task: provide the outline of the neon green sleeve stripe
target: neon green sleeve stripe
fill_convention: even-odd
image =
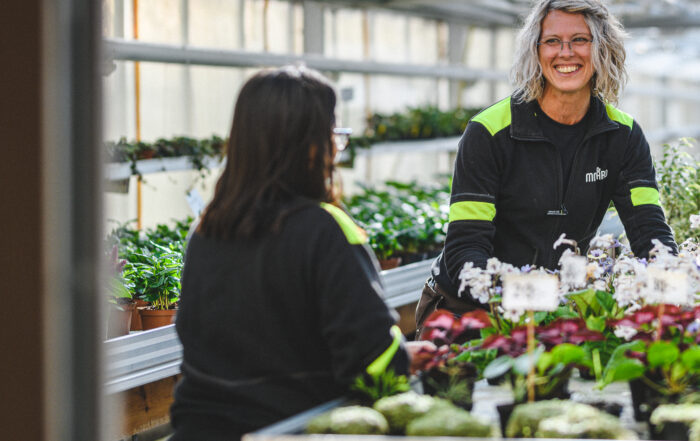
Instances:
[[[498,132],[511,124],[511,111],[510,106],[511,98],[509,97],[500,101],[476,115],[472,120],[481,123],[489,132],[493,136]]]
[[[402,333],[397,325],[393,325],[390,330],[393,337],[393,340],[390,346],[366,368],[366,372],[372,376],[376,377],[385,372],[398,349],[402,340]]]
[[[325,203],[321,203],[321,207],[331,214],[341,228],[347,239],[350,244],[364,244],[368,242],[367,234],[359,227],[353,221],[343,210],[331,204]]]
[[[451,204],[449,214],[449,222],[463,220],[479,220],[492,221],[496,214],[496,209],[494,204],[485,202],[469,201],[463,201]]]
[[[628,126],[631,130],[633,126],[633,118],[628,114],[616,108],[609,104],[606,104],[606,110],[608,115],[610,119],[619,123]]]
[[[651,204],[652,205],[660,205],[659,198],[659,192],[655,188],[647,187],[638,187],[631,189],[631,197],[632,205],[635,206]]]

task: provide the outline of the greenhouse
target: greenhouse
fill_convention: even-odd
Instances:
[[[1,439],[138,441],[223,440],[266,441],[373,439],[377,437],[700,440],[700,130],[700,1],[688,0],[166,0],[28,1],[9,4],[2,16],[3,51],[9,62],[2,85],[9,158],[2,162],[6,234],[3,289],[8,306],[0,335],[6,349]]]

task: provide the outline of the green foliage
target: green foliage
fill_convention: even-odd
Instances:
[[[364,374],[359,375],[355,378],[354,382],[349,389],[362,399],[372,402],[376,401],[383,397],[390,396],[409,391],[411,387],[405,375],[396,375],[392,368],[377,376],[372,376]]]
[[[159,224],[153,229],[146,229],[142,231],[137,230],[130,227],[135,221],[129,221],[122,224],[118,224],[109,234],[106,240],[106,245],[109,246],[117,245],[119,250],[119,258],[125,259],[137,249],[146,249],[153,253],[157,252],[157,246],[170,247],[171,245],[181,251],[185,249],[185,240],[191,224],[193,221],[193,217],[187,217],[185,220],[175,221],[173,227],[163,224]]]
[[[673,229],[677,243],[680,243],[691,237],[697,237],[697,233],[691,233],[689,216],[700,213],[700,161],[696,161],[685,149],[694,148],[694,140],[687,138],[681,138],[678,144],[664,144],[662,158],[655,163],[660,193],[661,203],[664,209],[668,223]]]
[[[374,142],[393,140],[422,139],[455,136],[461,135],[464,131],[468,122],[480,109],[472,109],[460,108],[448,111],[442,111],[432,105],[422,108],[410,108],[404,113],[396,113],[388,115],[380,114],[375,114],[369,117],[365,137]]]
[[[172,244],[167,247],[150,242],[150,248],[130,248],[129,253],[126,257],[127,261],[123,273],[124,278],[133,289],[135,296],[148,302],[157,309],[164,310],[170,309],[173,303],[177,302],[181,289],[180,281],[182,266],[182,255],[181,244]]]
[[[464,350],[454,358],[455,361],[461,363],[471,363],[475,366],[478,373],[482,376],[486,368],[497,356],[497,349],[493,348],[494,349],[478,349]],[[478,344],[479,340],[477,340],[475,344]]]
[[[444,242],[445,234],[444,230],[448,221],[449,185],[420,185],[415,182],[405,183],[390,181],[385,183],[385,189],[364,187],[363,192],[345,200],[349,213],[368,234],[370,245],[379,259],[385,259],[401,253],[422,253],[439,250]]]
[[[187,137],[177,137],[170,139],[161,138],[152,143],[140,142],[128,142],[125,137],[116,142],[109,142],[105,144],[108,160],[112,162],[130,162],[132,174],[141,175],[137,168],[137,161],[144,159],[177,157],[184,156],[189,157],[195,169],[201,172],[208,169],[204,163],[205,157],[218,157],[223,154],[225,147],[225,140],[213,134],[211,138],[199,140]]]

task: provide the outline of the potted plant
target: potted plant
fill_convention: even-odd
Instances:
[[[651,413],[658,405],[678,401],[682,396],[699,390],[700,378],[700,306],[690,309],[683,309],[673,305],[649,305],[615,322],[618,327],[624,327],[630,330],[630,342],[620,345],[613,353],[603,372],[601,387],[615,381],[629,381],[632,396],[635,419],[647,421]]]
[[[134,283],[134,290],[140,298],[148,302],[150,306],[140,309],[140,313],[144,330],[167,325],[172,323],[175,315],[180,291],[180,278],[182,266],[182,252],[180,248],[183,244],[172,244],[167,247],[150,242],[153,251],[143,248],[131,254],[132,260],[127,263],[124,273]]]
[[[700,404],[686,403],[680,404],[663,404],[658,406],[651,414],[649,421],[650,434],[653,439],[668,440],[688,440],[690,430],[693,424],[700,421]]]
[[[419,374],[425,393],[447,399],[457,406],[470,410],[472,406],[472,397],[474,382],[479,378],[479,371],[477,365],[472,361],[479,357],[473,356],[470,345],[462,346],[468,341],[479,336],[480,330],[491,326],[490,318],[484,310],[478,310],[466,313],[457,319],[450,311],[440,309],[433,312],[424,322],[425,330],[423,334],[423,339],[432,341],[438,348],[434,350],[423,349],[416,354],[411,369]]]

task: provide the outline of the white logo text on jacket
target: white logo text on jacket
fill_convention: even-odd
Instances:
[[[606,178],[608,174],[608,170],[602,170],[598,167],[597,167],[595,172],[586,173],[586,175],[585,179],[586,183],[592,182],[601,181]]]

